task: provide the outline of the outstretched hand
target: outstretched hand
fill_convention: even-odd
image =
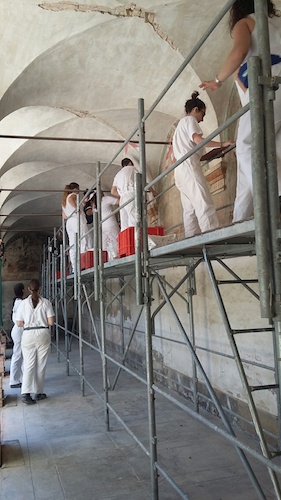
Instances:
[[[198,86],[204,90],[208,90],[213,91],[219,89],[221,87],[221,83],[217,83],[215,80],[211,80],[209,81],[204,81]]]
[[[229,140],[229,141],[222,142],[222,147],[226,148],[227,147],[234,144],[234,141]]]

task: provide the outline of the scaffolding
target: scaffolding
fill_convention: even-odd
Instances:
[[[279,460],[281,431],[280,424],[281,272],[280,245],[281,232],[277,186],[276,152],[273,115],[273,101],[280,79],[271,76],[267,15],[264,0],[255,0],[258,35],[260,46],[259,57],[252,57],[249,63],[249,83],[251,103],[240,110],[206,138],[200,147],[221,133],[250,109],[252,122],[253,180],[255,218],[150,250],[148,245],[147,196],[148,190],[200,148],[198,147],[175,163],[150,183],[146,185],[146,154],[145,123],[160,101],[218,24],[234,2],[229,0],[149,110],[145,112],[143,98],[138,101],[139,123],[103,170],[97,165],[96,183],[89,189],[97,188],[97,209],[94,213],[94,267],[84,271],[80,269],[80,236],[78,232],[76,244],[76,264],[73,275],[66,276],[66,259],[67,245],[63,226],[63,242],[59,246],[57,230],[43,252],[42,277],[45,294],[53,299],[56,313],[55,342],[58,359],[65,358],[67,375],[71,365],[71,344],[74,338],[79,342],[79,366],[74,366],[80,377],[82,395],[86,386],[97,393],[85,374],[84,349],[88,347],[100,353],[103,370],[104,407],[106,428],[110,431],[110,419],[113,414],[135,440],[150,459],[151,490],[153,500],[159,500],[158,480],[160,475],[170,484],[181,498],[187,499],[188,495],[165,470],[158,460],[157,447],[156,400],[160,396],[165,398],[192,417],[203,423],[234,446],[256,492],[256,498],[266,499],[263,489],[248,456],[267,468],[276,498],[281,500],[281,490],[278,476],[281,472]],[[101,179],[126,145],[131,141],[138,132],[141,173],[135,174],[136,215],[135,238],[135,255],[104,263],[102,251]],[[148,414],[149,448],[143,444],[114,409],[110,402],[111,391],[116,390],[122,370],[146,385]],[[205,266],[228,342],[229,352],[201,345],[197,340],[194,301],[196,290],[196,272]],[[176,398],[160,383],[163,378],[157,371],[153,354],[154,346],[159,339],[171,345],[176,343],[184,348],[191,370],[190,385],[184,388],[192,405],[188,404],[184,398]],[[232,360],[236,365],[248,411],[247,419],[221,402],[203,360],[206,354]],[[238,329],[233,327],[222,288],[239,286],[260,304],[260,326]],[[239,339],[249,335],[252,340],[258,335],[271,343],[274,361],[272,367],[243,357]],[[272,436],[264,424],[254,395],[270,390],[275,397],[278,426],[276,435]],[[135,369],[136,365],[129,361],[130,349],[141,319],[144,325],[145,339],[145,375]],[[109,310],[115,302],[120,313],[120,345],[114,354],[110,349],[111,344],[107,316]],[[239,276],[230,264],[245,256],[256,256],[257,278],[248,280]],[[162,336],[156,326],[157,318],[165,307],[176,324],[181,339]],[[260,453],[236,437],[235,425],[236,420],[249,422],[259,442]],[[135,319],[129,334],[125,334],[123,311],[123,296],[128,289],[136,307]],[[249,364],[256,367],[261,377],[264,371],[269,372],[272,383],[253,384],[248,375]],[[201,403],[214,409],[220,420],[220,424],[215,424],[200,414]],[[183,270],[176,284],[170,283],[162,272],[177,267]],[[91,334],[85,334],[83,326],[83,312],[85,307],[90,320]],[[175,297],[182,302],[186,312],[185,318],[172,301]],[[108,363],[114,364],[117,371],[113,381],[109,379]],[[156,292],[160,298],[157,308],[152,303]],[[64,332],[64,349],[59,342],[60,332]],[[77,208],[81,210],[83,200],[79,200]],[[108,284],[114,282],[114,291]]]

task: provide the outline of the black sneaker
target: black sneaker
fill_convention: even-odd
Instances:
[[[31,398],[30,394],[22,394],[22,397],[21,398],[23,403],[30,405],[35,404],[36,402],[35,400]]]
[[[39,401],[45,399],[46,399],[47,395],[43,393],[39,394],[35,394],[34,396],[34,400],[36,401]]]

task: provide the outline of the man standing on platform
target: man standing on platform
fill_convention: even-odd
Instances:
[[[135,226],[135,206],[134,177],[134,173],[138,171],[134,166],[132,160],[128,158],[124,158],[121,163],[122,168],[116,175],[113,181],[113,185],[111,190],[111,194],[119,199],[119,204],[122,205],[129,200],[133,198],[133,200],[124,207],[120,209],[120,215],[121,231],[125,230],[126,228],[131,226]]]

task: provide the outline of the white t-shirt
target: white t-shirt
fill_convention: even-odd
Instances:
[[[173,152],[176,159],[178,160],[184,156],[189,151],[197,145],[192,138],[195,133],[200,135],[204,135],[195,117],[190,115],[187,115],[180,120],[176,128],[173,138]],[[198,157],[197,160],[201,158],[204,148],[202,147],[192,157]]]
[[[134,172],[138,172],[137,171],[134,166],[128,166],[130,165],[123,167],[115,176],[113,182],[113,186],[115,186],[120,197],[121,196],[126,192],[135,190],[134,189]]]
[[[108,228],[106,227],[118,226],[116,218],[116,216],[112,214],[113,209],[116,208],[114,205],[118,205],[119,201],[117,198],[109,195],[107,195],[102,197],[101,202],[101,215],[102,219],[104,219],[109,216],[110,216],[102,225],[103,229]]]
[[[21,304],[23,299],[19,298],[16,298],[13,306],[12,313],[12,320],[15,325],[16,323],[16,314],[18,309]]]
[[[43,326],[48,327],[48,318],[55,316],[51,302],[48,299],[40,297],[39,301],[35,309],[33,306],[32,301],[31,295],[24,299],[21,303],[17,311],[16,316],[16,321],[24,321],[24,328],[30,327]]]

